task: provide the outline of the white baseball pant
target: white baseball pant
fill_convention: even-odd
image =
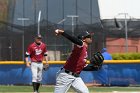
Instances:
[[[79,77],[75,77],[65,72],[64,69],[60,71],[57,73],[56,79],[56,83],[54,93],[67,93],[68,89],[71,87],[78,93],[89,93],[87,86],[84,84],[83,80]]]
[[[36,62],[31,62],[31,66],[32,78],[32,82],[35,82],[40,83],[42,80],[42,75],[43,63],[39,62],[38,63]]]

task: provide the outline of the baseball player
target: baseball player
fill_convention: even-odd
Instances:
[[[32,83],[34,91],[34,93],[39,93],[39,90],[38,92],[40,85],[40,84],[42,80],[42,74],[43,66],[43,62],[42,62],[45,57],[45,59],[46,61],[44,65],[46,66],[50,66],[48,64],[48,59],[47,55],[48,55],[46,48],[46,45],[40,40],[42,39],[41,35],[37,35],[35,38],[35,42],[34,42],[28,46],[28,48],[25,55],[26,66],[31,68],[32,76]],[[29,58],[30,56],[31,61],[30,63]]]
[[[86,31],[85,31],[78,35],[78,37],[71,36],[67,34],[67,33],[63,31],[65,30],[56,29],[58,30],[55,30],[55,34],[57,35],[61,35],[68,39],[69,40],[74,43],[74,47],[71,54],[64,65],[60,70],[61,71],[58,71],[56,79],[56,83],[54,93],[66,93],[71,86],[76,92],[81,93],[89,93],[87,86],[85,85],[83,81],[79,76],[79,75],[83,69],[87,71],[94,70],[94,67],[92,66],[87,66],[89,67],[86,66],[87,56],[88,56],[87,53],[87,49],[89,44],[93,42],[92,41],[91,34],[90,34]]]

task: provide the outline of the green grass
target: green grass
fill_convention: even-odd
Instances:
[[[32,92],[33,89],[32,86],[0,86],[0,92]],[[40,91],[45,92],[52,92],[54,89],[54,87],[50,86],[41,86],[40,89]]]
[[[136,91],[138,92],[139,90],[140,92],[140,88],[138,87],[88,87],[90,92],[107,92],[118,91],[123,92],[127,91],[131,92],[134,91],[132,92]]]
[[[136,92],[140,91],[140,88],[138,87],[88,87],[90,92],[106,92],[119,91],[124,92],[122,91],[127,91],[131,92],[134,91],[132,92],[136,91],[138,91]],[[32,86],[0,86],[0,92],[32,92],[33,88],[32,90]],[[54,86],[41,86],[40,89],[41,92],[53,92],[54,90]],[[71,88],[69,91],[73,91]]]

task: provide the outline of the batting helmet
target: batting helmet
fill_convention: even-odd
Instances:
[[[91,38],[91,34],[89,32],[85,31],[83,32],[82,32],[77,36],[79,40],[80,38],[81,40],[87,38]]]

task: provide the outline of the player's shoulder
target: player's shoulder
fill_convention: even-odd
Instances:
[[[47,45],[43,42],[40,43],[44,46],[45,46]]]
[[[82,48],[86,46],[83,44],[81,46],[79,45],[74,45],[78,48]]]
[[[48,46],[46,44],[42,42],[41,45],[42,48],[46,48]]]
[[[35,44],[34,42],[28,45],[30,46],[27,47],[31,47],[35,46]]]

